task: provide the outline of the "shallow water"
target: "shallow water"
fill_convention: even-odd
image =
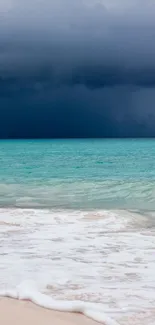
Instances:
[[[99,302],[103,304],[103,309],[111,316],[122,324],[143,324],[142,320],[138,321],[141,313],[148,314],[147,319],[147,324],[151,324],[155,319],[154,311],[155,301],[155,284],[154,277],[155,261],[154,257],[155,247],[155,228],[148,217],[142,216],[138,214],[125,211],[97,211],[93,212],[75,211],[31,210],[16,209],[1,209],[0,214],[0,281],[2,289],[15,287],[20,283],[27,279],[34,279],[41,290],[56,299],[69,300],[79,300],[93,302]],[[132,321],[126,320],[126,316],[136,315]]]
[[[57,300],[77,300],[96,303],[101,303],[106,314],[124,325],[153,325],[155,321],[155,279],[154,275],[155,265],[155,200],[154,196],[155,182],[155,171],[153,167],[155,152],[153,141],[91,141],[19,142],[1,142],[0,161],[0,290],[14,288],[25,280],[32,279],[37,285],[38,289]]]
[[[134,209],[155,210],[155,170],[154,166],[155,156],[155,140],[67,140],[57,140],[53,141],[0,141],[0,206],[33,207],[37,208],[44,207],[72,209]]]

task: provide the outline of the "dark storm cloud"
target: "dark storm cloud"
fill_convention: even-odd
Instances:
[[[154,110],[155,100],[155,14],[155,5],[153,1],[113,0],[105,1],[59,0],[55,1],[27,0],[26,2],[22,0],[1,0],[0,11],[0,136],[7,137],[36,137],[109,136],[144,136],[155,135],[155,114]]]

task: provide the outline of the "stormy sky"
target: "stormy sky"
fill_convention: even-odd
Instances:
[[[155,0],[0,0],[0,138],[6,138],[85,137],[144,137],[155,136]]]

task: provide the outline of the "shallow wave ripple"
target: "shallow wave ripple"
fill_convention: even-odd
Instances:
[[[0,209],[0,289],[1,295],[12,296],[19,299],[29,299],[42,306],[60,310],[76,311],[81,312],[90,317],[109,325],[116,323],[126,325],[153,325],[155,321],[155,284],[154,279],[155,261],[154,257],[155,245],[155,213],[150,211],[142,215],[139,211],[107,211],[80,211],[20,209]]]
[[[0,208],[8,207],[33,209],[53,208],[58,207],[64,209],[69,209],[71,208],[76,210],[80,208],[85,210],[102,208],[113,209],[121,208],[126,209],[136,209],[155,210],[155,179],[137,180],[132,179],[101,180],[101,178],[87,181],[82,179],[71,182],[70,180],[55,179],[50,181],[48,179],[48,185],[41,182],[38,184],[32,182],[32,184],[19,183],[7,184],[0,184]]]

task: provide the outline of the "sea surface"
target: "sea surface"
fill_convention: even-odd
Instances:
[[[155,140],[132,140],[58,140],[0,141],[0,292],[15,288],[24,281],[34,282],[41,291],[57,301],[75,300],[102,304],[104,312],[122,325],[155,325]]]

